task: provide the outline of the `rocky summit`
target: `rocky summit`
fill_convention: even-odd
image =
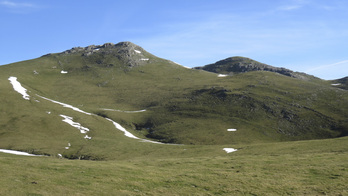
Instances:
[[[235,56],[237,57],[232,57],[221,60],[215,63],[206,65],[202,67],[196,67],[196,69],[200,69],[216,73],[234,75],[232,74],[243,73],[253,71],[268,71],[273,72],[292,77],[297,78],[304,80],[309,80],[314,78],[316,77],[303,73],[295,72],[289,69],[276,67],[262,63],[259,62],[245,57]]]
[[[131,42],[121,42],[116,44],[110,43],[106,43],[102,45],[92,45],[85,47],[74,47],[59,54],[64,55],[76,54],[87,57],[92,55],[97,54],[102,56],[102,58],[106,58],[106,56],[111,56],[120,60],[125,64],[130,67],[133,67],[143,65],[149,62],[151,60],[145,55],[150,53],[147,52],[141,47]]]

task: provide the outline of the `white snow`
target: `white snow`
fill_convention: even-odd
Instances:
[[[62,70],[61,73],[62,74],[67,74],[69,72],[67,71]]]
[[[159,144],[164,144],[164,143],[148,140],[139,138],[135,136],[131,133],[129,132],[119,124],[112,120],[108,118],[104,118],[107,120],[112,122],[116,128],[125,133],[124,134],[124,135],[131,138],[136,139],[142,140],[143,142],[147,142]],[[76,111],[89,115],[94,115],[94,114],[83,111],[78,108],[74,107],[70,105],[53,100],[36,94],[37,96],[52,102],[55,103],[62,105],[64,107],[70,108]],[[73,124],[72,117],[68,117],[66,121],[64,121],[65,119],[63,121],[69,123]],[[124,111],[127,112],[133,113],[136,112],[143,112],[147,110],[141,110],[139,111]],[[60,115],[64,118],[65,115]],[[87,139],[91,137],[86,136],[88,137]],[[78,122],[79,126],[82,126],[79,124]],[[70,119],[68,119],[71,118],[71,121],[70,120]]]
[[[87,135],[86,134],[84,138],[87,139],[92,139],[92,137],[90,137]]]
[[[229,75],[223,74],[218,74],[218,77],[227,77]]]
[[[193,68],[181,65],[182,67],[187,69],[191,69]],[[180,65],[180,64],[179,63],[179,65]]]
[[[129,132],[119,124],[112,120],[108,118],[105,118],[108,120],[112,122],[116,128],[125,133],[123,134],[128,137],[136,139],[141,139],[135,136],[131,133]]]
[[[237,129],[227,129],[227,131],[237,131]]]
[[[107,120],[112,122],[116,128],[125,133],[124,134],[124,135],[130,138],[137,139],[138,139],[144,142],[147,142],[159,144],[164,144],[164,143],[153,141],[139,138],[135,136],[131,133],[129,132],[123,127],[119,124],[112,120],[108,118],[104,118]]]
[[[68,104],[62,103],[48,98],[35,94],[38,96],[42,98],[52,102],[55,103],[62,105],[64,107],[72,109],[78,112],[80,112],[88,115],[92,115],[92,113],[89,113],[84,111],[80,109],[75,107]]]
[[[148,58],[141,58],[140,60],[144,61],[148,61],[150,59]]]
[[[140,54],[142,52],[138,50],[133,50],[137,53]]]
[[[17,80],[17,77],[14,77],[12,76],[8,78],[8,79],[13,86],[14,90],[21,94],[22,95],[24,99],[29,100],[31,99],[28,97],[30,97],[27,93],[27,89],[26,89],[23,87],[22,86]]]
[[[234,152],[238,150],[237,149],[231,148],[224,148],[222,149],[228,153]]]
[[[135,111],[125,111],[113,109],[101,108],[102,110],[109,111],[114,111],[128,113],[136,113],[145,112],[146,110],[147,109]]]
[[[341,85],[341,83],[338,83],[334,84],[330,84],[333,86],[337,86]]]
[[[99,51],[100,49],[101,48],[98,48],[94,49],[94,51]]]
[[[58,154],[58,155],[61,159],[63,157],[62,154]]]
[[[44,156],[42,155],[37,155],[31,154],[24,152],[12,150],[0,149],[0,152],[12,154],[18,155],[29,156]]]
[[[73,118],[65,115],[59,115],[64,118],[62,121],[67,123],[76,128],[79,129],[82,134],[84,134],[88,132],[89,131],[91,131],[87,128],[80,125],[82,124],[73,121]]]
[[[65,149],[69,149],[71,146],[71,144],[69,142],[67,147],[65,147]]]

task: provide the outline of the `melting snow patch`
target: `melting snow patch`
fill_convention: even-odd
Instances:
[[[64,148],[68,150],[70,148],[71,144],[69,142],[67,147]]]
[[[138,50],[133,50],[137,53],[140,54],[142,52]]]
[[[334,84],[330,84],[333,86],[337,86],[341,85],[341,83],[338,83]]]
[[[69,72],[67,71],[63,71],[62,69],[61,74],[67,74]]]
[[[105,118],[108,120],[112,122],[116,128],[125,133],[123,134],[128,137],[136,139],[141,139],[135,136],[129,132],[119,124],[112,120],[108,118]]]
[[[73,121],[73,118],[65,115],[59,115],[64,118],[62,121],[67,123],[76,128],[79,129],[82,134],[84,134],[88,132],[89,131],[91,131],[87,128],[80,125],[82,124]]]
[[[141,140],[142,142],[146,142],[158,144],[164,144],[164,143],[153,141],[139,138],[135,136],[131,133],[129,132],[123,127],[119,124],[112,120],[108,118],[104,118],[107,120],[112,122],[116,128],[125,133],[124,134],[124,135],[130,138],[137,139]]]
[[[237,131],[237,129],[227,129],[227,131]]]
[[[8,77],[10,78],[8,79],[13,86],[14,90],[21,94],[22,94],[23,98],[27,100],[31,100],[30,99],[29,97],[30,97],[27,93],[27,89],[26,89],[23,87],[22,86],[17,80],[17,77],[16,77],[10,76],[12,77]]]
[[[92,115],[92,114],[81,110],[81,109],[74,107],[68,104],[62,103],[48,98],[44,97],[41,96],[36,94],[38,96],[42,98],[52,102],[55,103],[62,105],[64,107],[70,108],[78,112],[80,112],[88,115]]]
[[[0,149],[0,152],[12,154],[18,155],[29,156],[44,156],[42,155],[37,155],[31,154],[24,152],[12,150]]]
[[[227,77],[229,75],[223,74],[219,74],[218,77]]]
[[[187,69],[191,69],[193,68],[181,65],[182,67]],[[179,63],[179,65],[180,65],[180,64]]]
[[[148,58],[141,58],[140,60],[144,61],[148,61],[150,59]]]
[[[83,138],[88,139],[93,139],[87,135]]]
[[[237,149],[231,148],[224,148],[222,149],[228,153],[234,152],[238,150]]]

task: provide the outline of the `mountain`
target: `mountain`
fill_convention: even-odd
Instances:
[[[328,81],[330,82],[332,86],[346,90],[348,90],[348,77],[345,77],[340,79]]]
[[[206,65],[202,67],[197,67],[194,69],[200,69],[216,73],[232,75],[235,74],[248,72],[253,71],[268,71],[278,73],[283,75],[292,77],[304,80],[308,80],[315,79],[315,77],[304,73],[296,72],[290,70],[285,68],[281,68],[275,67],[244,57],[237,56],[235,57],[230,57],[212,64]]]
[[[221,65],[235,62],[239,67],[231,69],[223,65],[219,71],[215,65],[215,72],[230,75],[222,78],[218,74],[199,69],[188,69],[168,60],[157,57],[131,42],[122,42],[117,44],[107,44],[73,48],[60,53],[48,54],[36,59],[0,66],[1,111],[0,122],[0,148],[20,150],[37,154],[61,155],[67,158],[98,159],[115,159],[119,156],[127,156],[123,153],[115,153],[121,146],[125,149],[134,148],[147,149],[151,148],[148,143],[152,141],[166,143],[194,145],[237,145],[253,143],[331,138],[347,136],[348,124],[346,120],[348,113],[348,92],[336,88],[324,81],[305,74],[290,71],[286,69],[267,66],[245,58],[240,58],[239,62],[234,58],[221,61]],[[23,87],[21,91],[15,91],[16,80]],[[251,69],[258,70],[277,70],[280,72],[262,71],[246,71]],[[131,143],[134,139],[147,142],[139,144]],[[19,92],[27,92],[25,96]]]

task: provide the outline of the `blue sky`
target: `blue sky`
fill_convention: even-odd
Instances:
[[[308,73],[324,79],[335,79],[348,76],[348,0],[342,0],[174,0],[133,0],[129,1],[107,0],[94,1],[40,0],[0,0],[0,36],[2,47],[0,47],[0,65],[36,58],[48,53],[61,52],[76,46],[98,45],[108,42],[117,43],[121,41],[130,41],[141,46],[146,50],[159,57],[168,59],[189,67],[201,66],[234,56],[244,56],[271,65]]]

